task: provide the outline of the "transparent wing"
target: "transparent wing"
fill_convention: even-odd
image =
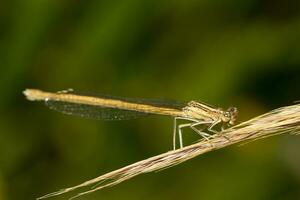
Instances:
[[[149,115],[148,113],[144,113],[136,111],[128,110],[117,109],[113,108],[109,108],[97,106],[88,105],[65,102],[50,100],[45,101],[45,103],[49,108],[54,110],[65,114],[83,117],[91,119],[104,120],[120,120],[135,119],[144,116]]]
[[[133,110],[128,110],[117,108],[113,108],[91,105],[81,104],[59,101],[50,99],[45,101],[45,103],[49,108],[65,114],[83,117],[91,119],[104,120],[122,120],[135,119],[143,116],[150,115],[149,113],[141,112]],[[183,106],[183,104],[174,101],[158,100],[139,99],[133,98],[102,97],[100,98],[115,99],[122,100],[124,101],[137,103],[137,104],[141,103],[145,104],[165,107],[170,108],[179,108]]]

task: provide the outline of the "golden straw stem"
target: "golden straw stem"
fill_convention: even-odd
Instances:
[[[208,141],[203,140],[194,144],[177,150],[171,151],[146,159],[108,173],[95,178],[73,187],[66,188],[50,194],[43,196],[37,199],[43,199],[69,192],[82,187],[94,185],[94,187],[71,198],[74,198],[99,190],[106,187],[113,186],[119,183],[141,174],[161,170],[181,163],[202,154],[228,146],[237,143],[256,140],[278,134],[285,133],[300,134],[300,104],[290,106],[282,107],[269,112],[239,124],[229,129],[227,129],[215,135]]]

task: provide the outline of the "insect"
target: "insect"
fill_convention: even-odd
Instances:
[[[211,133],[217,133],[218,131],[213,128],[218,124],[222,123],[222,129],[224,129],[226,124],[227,126],[234,125],[237,117],[238,111],[236,107],[230,107],[226,110],[214,107],[201,102],[194,101],[190,101],[186,103],[168,103],[163,101],[142,99],[126,98],[121,98],[98,96],[74,94],[72,90],[67,90],[54,93],[33,89],[26,89],[24,93],[28,100],[37,101],[45,101],[46,105],[52,109],[66,114],[73,115],[95,119],[112,120],[132,119],[147,114],[151,114],[166,115],[174,117],[173,136],[173,149],[176,150],[176,137],[178,133],[180,149],[183,147],[182,128],[189,127],[208,141],[211,134],[203,131],[206,129]],[[183,120],[187,123],[178,124],[177,120]]]

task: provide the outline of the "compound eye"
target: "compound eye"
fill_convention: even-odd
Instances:
[[[233,107],[230,107],[228,110],[228,112],[235,113],[237,113],[238,109],[237,111],[237,108]]]
[[[230,117],[230,113],[229,112],[225,112],[224,115],[225,117],[229,118]]]

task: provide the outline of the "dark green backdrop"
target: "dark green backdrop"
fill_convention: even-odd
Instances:
[[[53,91],[71,88],[81,91],[131,97],[162,98],[180,100],[200,100],[223,107],[234,105],[240,109],[239,122],[274,108],[291,104],[300,97],[300,1],[244,0],[211,1],[207,0],[180,0],[158,1],[153,0],[77,1],[47,0],[13,0],[0,2],[0,192],[0,200],[31,199],[67,186],[71,186],[131,163],[170,150],[172,146],[172,118],[158,116],[119,122],[95,121],[68,116],[49,110],[41,104],[26,101],[21,92],[26,88],[36,88]],[[207,154],[165,171],[140,176],[119,185],[81,198],[89,200],[98,199],[163,200],[184,199],[235,200],[300,199],[300,137],[284,135],[259,141],[239,147],[235,146]],[[190,142],[195,135],[186,131],[185,136]],[[70,196],[66,195],[52,199],[65,199]]]

